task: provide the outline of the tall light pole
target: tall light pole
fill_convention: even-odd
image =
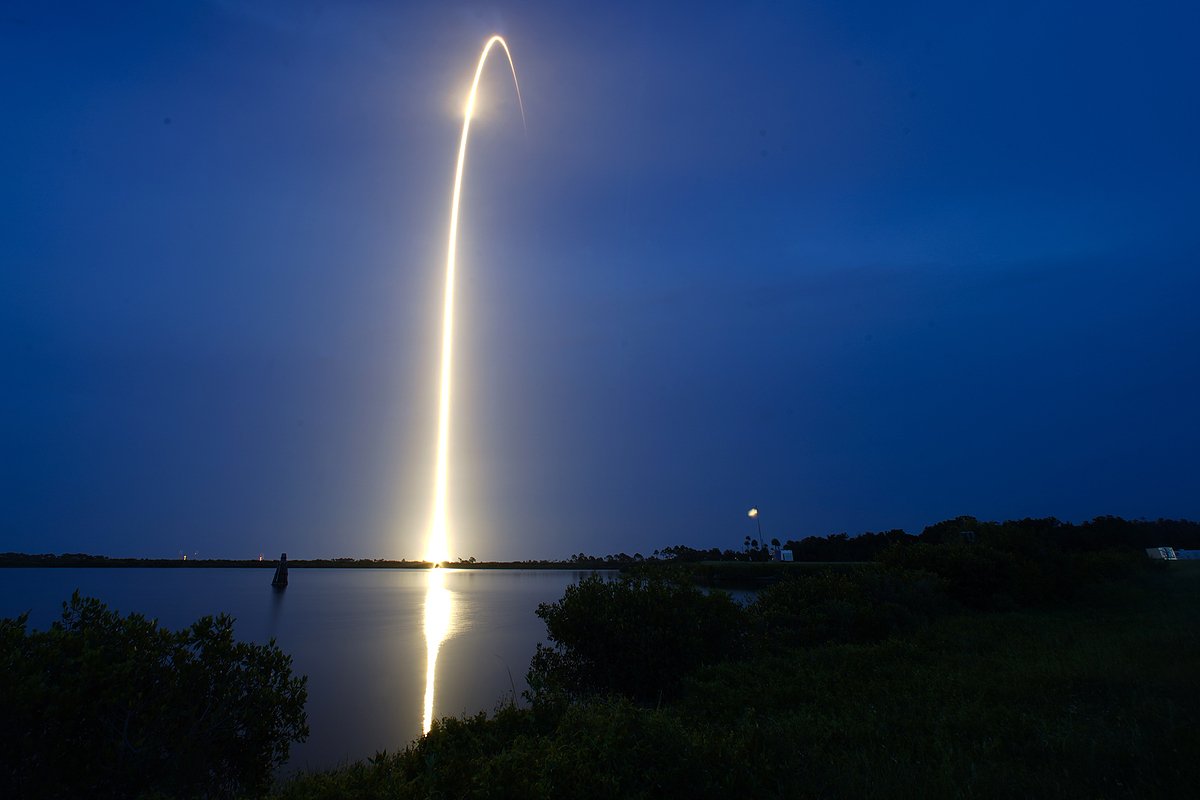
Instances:
[[[748,517],[753,519],[757,522],[758,540],[761,546],[762,541],[761,524],[761,520],[759,517],[759,510],[755,507],[751,507],[748,512]]]

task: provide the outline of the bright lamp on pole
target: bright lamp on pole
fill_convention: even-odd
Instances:
[[[761,524],[761,520],[759,517],[759,511],[757,507],[751,507],[747,513],[748,517],[755,520],[757,524],[758,538],[759,542],[762,543]]]

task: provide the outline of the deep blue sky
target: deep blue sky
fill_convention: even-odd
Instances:
[[[983,517],[1200,516],[1200,276],[1200,61],[1195,4],[1067,3],[527,3],[253,2],[73,4],[8,0],[0,9],[0,550],[156,555],[419,557],[429,515],[445,224],[463,99],[480,45],[493,30],[508,36],[525,94],[526,133],[501,61],[490,63],[473,137],[464,198],[451,507],[454,555],[514,559],[741,543],[756,503],[768,538],[921,526],[965,512]]]

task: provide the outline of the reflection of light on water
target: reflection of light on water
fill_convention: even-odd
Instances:
[[[445,570],[440,568],[429,569],[427,576],[427,589],[424,607],[424,632],[427,649],[427,667],[424,700],[423,733],[428,733],[432,726],[437,657],[442,644],[449,635],[454,617],[454,606],[453,593],[444,586]]]

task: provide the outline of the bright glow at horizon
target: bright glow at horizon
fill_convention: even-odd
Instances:
[[[445,561],[449,557],[446,514],[448,471],[449,425],[451,402],[451,386],[456,248],[460,197],[470,125],[474,111],[480,77],[491,50],[497,45],[502,48],[508,60],[524,122],[523,103],[511,54],[504,39],[495,34],[487,41],[482,50],[467,99],[454,182],[449,227],[443,318],[439,394],[439,412],[432,521],[426,548],[425,560],[435,563]]]

